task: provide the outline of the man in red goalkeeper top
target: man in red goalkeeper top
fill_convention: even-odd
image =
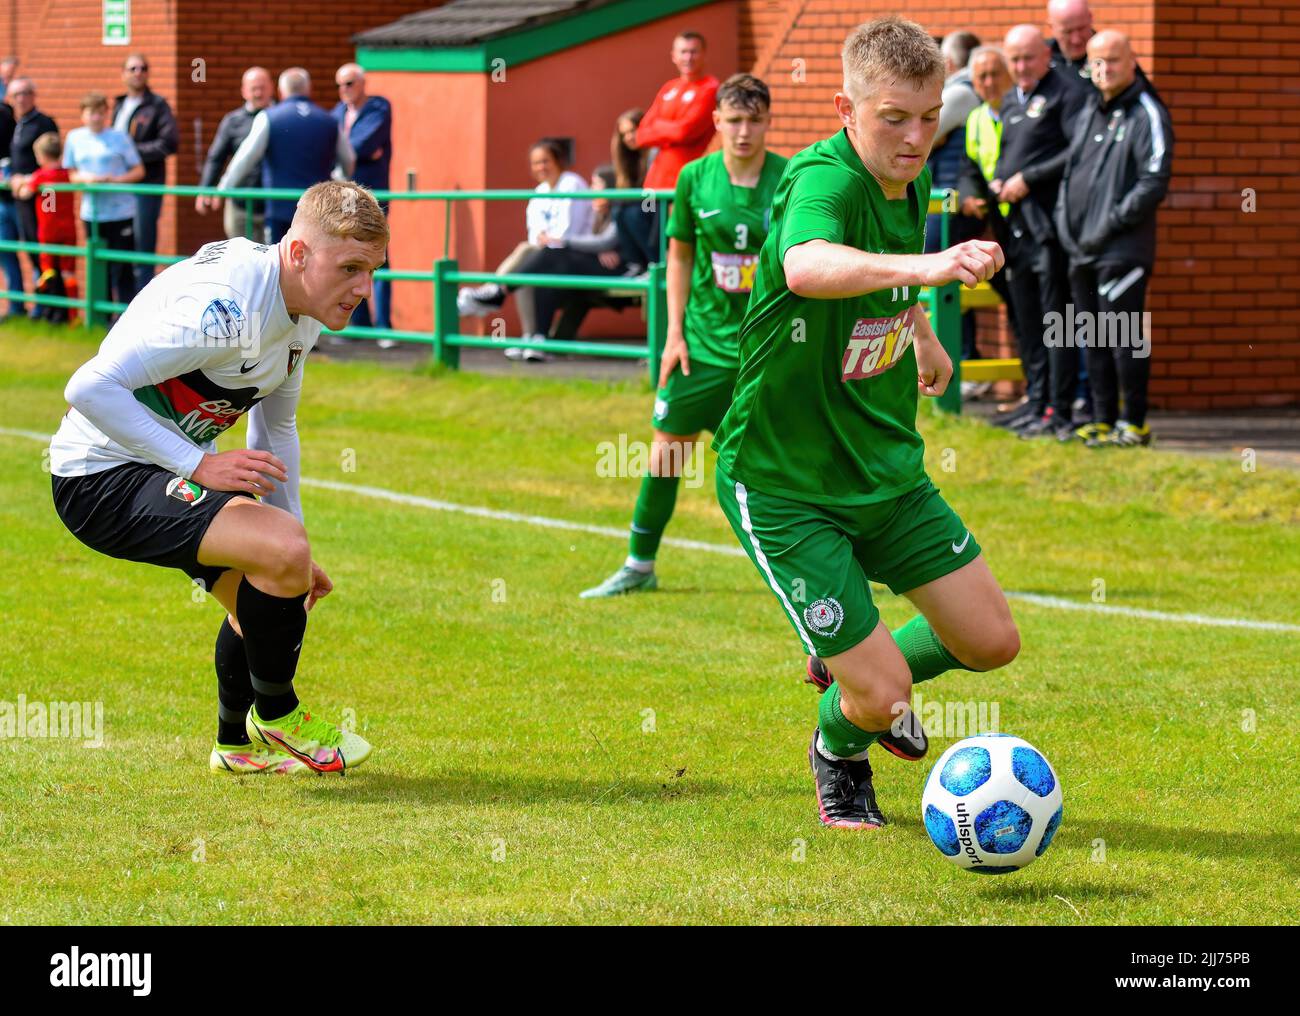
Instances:
[[[683,165],[705,154],[715,132],[713,113],[719,82],[717,78],[706,73],[704,65],[705,39],[696,32],[685,32],[674,39],[671,58],[680,75],[662,86],[636,130],[635,147],[639,149],[658,148],[658,152],[646,175],[644,186],[649,189],[673,189]]]

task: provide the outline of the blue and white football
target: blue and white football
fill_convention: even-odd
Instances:
[[[964,869],[986,874],[1005,874],[1025,867],[1046,851],[1061,822],[1063,794],[1059,779],[1044,755],[1021,738],[1000,734],[984,734],[957,741],[937,760],[928,777],[921,804],[923,824],[937,849],[950,861]]]

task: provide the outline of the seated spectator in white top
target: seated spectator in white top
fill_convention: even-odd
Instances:
[[[557,245],[570,233],[585,234],[590,232],[592,215],[591,202],[540,197],[529,200],[526,210],[527,239],[517,245],[495,270],[498,275],[518,271],[525,258],[546,246]],[[563,147],[555,139],[543,138],[530,149],[530,171],[538,182],[535,191],[540,194],[567,193],[588,190],[587,182],[578,174],[568,170]],[[487,283],[476,287],[462,287],[458,295],[458,309],[461,315],[485,317],[502,307],[508,291],[497,283]],[[530,286],[517,289],[516,305],[524,335],[537,333],[535,302]]]

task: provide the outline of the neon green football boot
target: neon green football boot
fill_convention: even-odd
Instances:
[[[229,775],[299,775],[313,773],[312,768],[288,754],[270,749],[260,744],[248,744],[240,746],[220,745],[214,744],[210,757],[210,768],[213,772]]]
[[[257,716],[256,707],[250,709],[246,722],[247,733],[253,742],[290,755],[316,772],[337,772],[341,774],[365,761],[371,753],[373,747],[357,733],[344,730],[319,717],[300,702],[298,708],[283,718],[267,721]]]

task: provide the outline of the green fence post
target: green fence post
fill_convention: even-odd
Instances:
[[[662,354],[666,340],[667,318],[666,291],[666,270],[664,265],[656,263],[649,265],[647,279],[651,287],[647,297],[647,340],[650,380],[652,388],[657,388]]]
[[[104,280],[101,275],[101,268],[97,253],[102,243],[95,234],[87,237],[85,247],[85,284],[83,327],[88,330],[96,326],[96,316],[93,308],[96,302],[101,299],[100,290]]]
[[[459,315],[457,309],[455,284],[446,277],[459,269],[456,260],[443,258],[434,262],[433,270],[433,355],[436,362],[453,369],[459,369],[460,347],[453,345],[447,341],[447,336],[457,334],[459,327]]]
[[[933,290],[935,314],[933,325],[940,342],[952,361],[953,369],[952,377],[945,392],[938,400],[939,407],[944,411],[959,415],[962,407],[960,391],[961,377],[961,318],[960,285],[955,281]]]

